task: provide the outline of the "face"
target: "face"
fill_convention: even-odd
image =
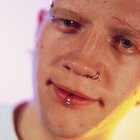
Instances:
[[[37,44],[35,63],[35,75],[36,79],[35,84],[36,92],[35,99],[38,103],[38,108],[42,121],[42,123],[51,134],[62,137],[71,138],[78,137],[84,134],[90,130],[97,127],[102,121],[110,116],[122,103],[135,94],[137,88],[140,82],[140,34],[140,10],[139,6],[140,4],[139,0],[133,0],[133,4],[131,0],[105,0],[107,1],[99,0],[81,0],[83,1],[75,0],[55,0],[53,5],[47,15],[42,26]],[[70,105],[65,104],[70,99]]]

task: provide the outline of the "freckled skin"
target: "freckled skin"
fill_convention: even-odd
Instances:
[[[124,0],[102,1],[96,0],[81,0],[83,1],[75,0],[54,0],[54,4],[51,8],[61,7],[73,10],[87,18],[88,23],[84,23],[81,30],[74,34],[63,33],[63,29],[58,29],[49,19],[45,20],[37,43],[35,63],[35,76],[36,80],[34,85],[36,93],[35,97],[35,101],[38,102],[38,111],[42,119],[42,123],[47,133],[48,131],[52,136],[76,139],[101,123],[111,113],[129,97],[133,95],[140,82],[140,58],[139,51],[129,54],[126,49],[120,47],[118,42],[118,48],[114,48],[109,40],[116,35],[118,35],[118,33],[112,31],[112,26],[117,29],[118,25],[111,21],[113,16],[134,19],[133,24],[137,25],[140,21],[139,15],[140,11],[138,5],[133,3],[131,8],[131,0],[126,1]],[[103,101],[101,106],[97,103],[87,106],[81,107],[77,109],[70,109],[60,103],[53,90],[52,86],[49,82],[46,84],[49,79],[75,90],[80,91],[93,98],[101,98]],[[101,74],[100,79],[94,81],[82,76],[83,74],[94,75],[98,69]],[[69,70],[64,67],[64,64],[73,66]],[[136,9],[138,10],[133,15],[132,11]],[[140,38],[136,38],[137,42],[139,42]],[[67,18],[66,16],[61,18]]]

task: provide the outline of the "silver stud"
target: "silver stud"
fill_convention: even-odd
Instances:
[[[71,103],[71,101],[69,97],[66,99],[66,101],[65,105],[66,103],[66,107],[70,107]]]

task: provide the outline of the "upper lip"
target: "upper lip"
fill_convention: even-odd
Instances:
[[[94,99],[90,97],[79,91],[74,90],[62,85],[56,83],[52,83],[55,84],[53,85],[60,89],[72,95],[74,95],[82,98],[86,100],[95,101],[99,100],[98,99]]]

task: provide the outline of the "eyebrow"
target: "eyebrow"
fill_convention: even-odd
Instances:
[[[120,33],[123,33],[130,36],[131,34],[131,36],[135,36],[139,38],[140,38],[140,30],[137,29],[133,26],[127,21],[124,19],[122,19],[118,17],[114,16],[113,19],[116,23],[117,21],[117,24],[120,23],[118,24],[128,27],[126,28],[121,27],[116,29],[116,31],[120,31]]]
[[[67,18],[72,18],[72,20],[76,20],[78,23],[78,21],[84,23],[89,21],[83,16],[75,11],[69,9],[57,7],[55,7],[50,9],[50,13],[54,14],[55,15],[59,15],[59,14]]]

